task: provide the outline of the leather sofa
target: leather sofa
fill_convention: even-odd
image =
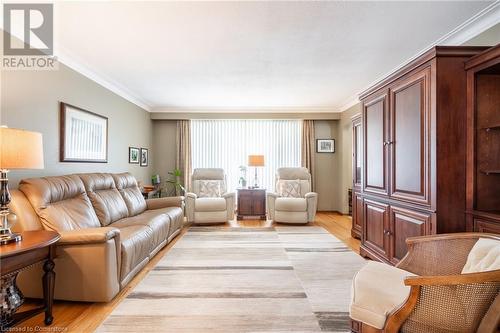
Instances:
[[[311,176],[307,168],[301,167],[289,168],[291,167],[286,167],[277,169],[276,176],[276,192],[267,192],[267,202],[268,218],[278,223],[301,224],[305,224],[309,222],[313,222],[315,218],[317,207],[318,194],[311,191]],[[298,189],[296,197],[290,196],[284,196],[280,189],[281,181],[296,181],[298,184]]]
[[[203,224],[224,223],[230,220],[234,219],[235,201],[235,192],[227,192],[226,174],[225,176],[223,169],[217,168],[198,168],[193,171],[192,180],[192,192],[186,193],[186,213],[187,221],[197,224]],[[207,181],[218,184],[218,193],[210,197],[204,197],[202,189],[203,183]]]
[[[123,289],[157,252],[180,233],[183,222],[183,197],[175,197],[144,200],[135,178],[130,174],[89,173],[50,177],[25,179],[20,182],[18,190],[13,190],[11,208],[18,218],[18,222],[14,229],[19,231],[44,229],[57,231],[62,236],[57,244],[55,299],[77,301],[109,301],[122,289]],[[42,297],[41,280],[42,266],[35,266],[19,274],[17,282],[26,297]]]

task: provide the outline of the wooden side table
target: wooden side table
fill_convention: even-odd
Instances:
[[[52,309],[55,283],[54,262],[56,247],[56,242],[61,238],[57,232],[41,230],[42,231],[31,231],[23,232],[21,241],[0,246],[0,278],[1,282],[0,297],[0,331],[3,331],[41,312],[45,312],[45,324],[49,325],[53,322]],[[21,292],[16,285],[16,279],[19,272],[43,260],[43,266],[44,274],[42,278],[43,294],[44,298],[42,306],[34,309],[16,313],[16,310],[24,303],[24,298]]]
[[[251,189],[249,188],[237,188],[237,212],[238,210],[237,219],[240,220],[246,217],[253,216],[257,216],[261,219],[266,219],[266,189],[260,188]]]

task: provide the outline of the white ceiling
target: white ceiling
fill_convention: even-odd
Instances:
[[[149,110],[158,111],[276,111],[280,110],[305,112],[340,111],[351,102],[362,89],[446,35],[492,3],[483,1],[405,2],[252,2],[65,2],[56,4],[56,52],[64,62]]]

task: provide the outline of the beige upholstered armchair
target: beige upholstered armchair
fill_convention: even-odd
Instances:
[[[192,192],[186,193],[186,209],[187,221],[200,224],[224,223],[234,218],[235,200],[235,193],[227,193],[227,184],[225,175],[223,169],[215,168],[199,168],[194,170],[192,177]]]
[[[370,262],[359,271],[353,280],[352,296],[350,310],[352,332],[419,332],[424,333],[433,332],[489,332],[496,332],[500,319],[500,235],[480,233],[455,233],[411,238],[407,239],[408,253],[396,267],[376,262]]]
[[[279,168],[276,173],[276,193],[267,193],[267,202],[268,218],[277,222],[285,223],[304,224],[314,221],[317,207],[317,193],[311,192],[311,175],[306,168]]]

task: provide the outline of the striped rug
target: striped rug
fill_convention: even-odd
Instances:
[[[311,226],[278,226],[265,228],[192,227],[172,248],[112,313],[97,330],[97,332],[325,332],[349,332],[348,308],[351,280],[355,272],[364,264],[364,260],[321,227]]]

